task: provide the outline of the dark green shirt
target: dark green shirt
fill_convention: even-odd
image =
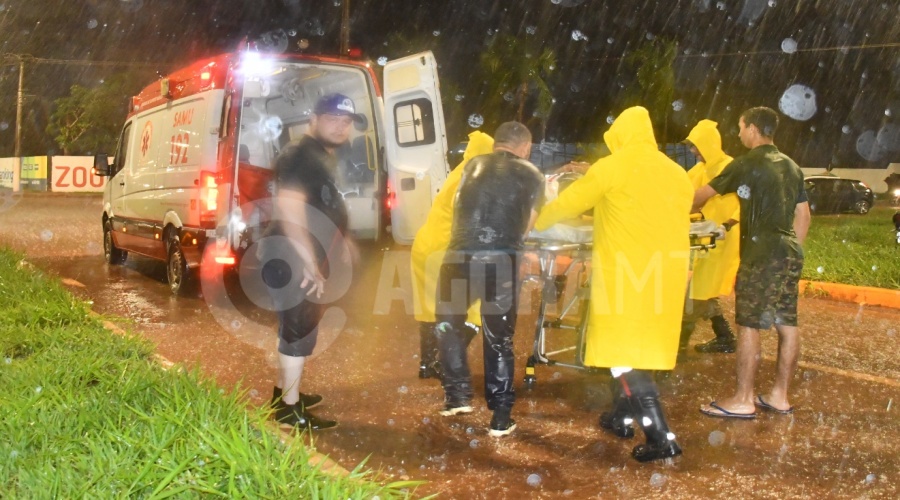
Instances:
[[[793,160],[779,151],[774,145],[763,145],[753,149],[746,154],[735,159],[715,178],[708,183],[718,194],[737,193],[740,205],[740,256],[742,262],[757,262],[788,257],[801,257],[803,253],[793,228],[796,204],[807,201],[802,172]]]

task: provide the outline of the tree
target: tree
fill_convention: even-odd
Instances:
[[[115,148],[119,130],[123,120],[129,96],[135,93],[138,89],[134,83],[135,78],[127,74],[118,74],[106,80],[101,84],[93,88],[87,88],[76,84],[71,87],[69,96],[62,97],[54,101],[55,109],[50,118],[50,123],[46,129],[65,154],[96,152],[112,152]]]
[[[524,122],[526,103],[532,95],[537,99],[533,110],[540,121],[543,136],[554,100],[549,86],[545,78],[553,71],[556,63],[556,57],[553,50],[541,47],[537,42],[532,42],[533,38],[526,39],[509,35],[498,35],[490,44],[488,50],[481,55],[480,63],[482,70],[487,76],[488,98],[484,106],[486,113],[496,113],[494,117],[502,113],[504,102],[512,102],[516,109],[515,117],[520,122]]]
[[[656,39],[652,41],[642,43],[635,51],[628,53],[623,60],[634,72],[637,85],[627,87],[622,99],[622,109],[638,105],[645,107],[653,118],[662,125],[662,134],[657,136],[657,140],[663,143],[667,141],[667,132],[668,114],[671,109],[675,86],[674,62],[677,51],[677,45],[672,41],[661,39]]]

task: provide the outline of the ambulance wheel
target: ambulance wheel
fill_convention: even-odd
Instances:
[[[191,287],[192,282],[189,268],[177,236],[172,233],[168,239],[167,250],[167,278],[170,290],[176,295],[184,295]]]
[[[127,251],[122,250],[116,247],[112,237],[111,223],[108,220],[103,223],[103,234],[104,256],[107,263],[111,265],[120,265],[124,263],[128,255]]]

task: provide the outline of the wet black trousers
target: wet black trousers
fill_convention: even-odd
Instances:
[[[323,304],[314,303],[307,299],[308,288],[299,287],[300,278],[293,276],[290,266],[284,259],[270,259],[261,270],[263,282],[267,285],[279,322],[278,334],[279,338],[278,352],[287,356],[300,357],[310,356],[313,352],[317,342],[319,324],[324,314],[325,308]]]
[[[452,407],[468,405],[473,397],[470,371],[466,354],[467,341],[464,326],[468,307],[476,300],[481,300],[485,386],[485,396],[489,410],[510,410],[515,402],[513,336],[515,330],[518,281],[517,276],[518,260],[513,252],[463,252],[451,251],[446,254],[439,276],[436,303],[436,323],[435,333],[438,340],[439,356],[444,372],[443,381],[446,403]]]

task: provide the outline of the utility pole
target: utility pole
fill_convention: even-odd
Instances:
[[[350,0],[342,0],[343,6],[340,40],[340,55],[345,56],[349,55],[350,45],[350,27],[349,22]]]
[[[26,56],[22,55],[18,55],[19,63],[19,76],[17,98],[16,125],[15,134],[15,146],[14,157],[20,157],[21,155],[22,116],[24,104],[24,93],[23,89],[25,61]]]

